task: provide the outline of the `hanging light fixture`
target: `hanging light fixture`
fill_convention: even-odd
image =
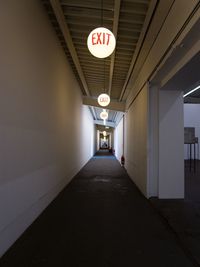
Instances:
[[[106,131],[103,131],[103,135],[106,137],[107,134]]]
[[[103,110],[100,114],[100,118],[104,120],[106,120],[108,117],[108,112],[105,111],[107,110]]]
[[[105,93],[105,59],[104,61],[104,93],[103,93],[99,95],[97,100],[99,105],[103,107],[105,107],[109,105],[110,101],[110,97],[109,95]]]
[[[110,97],[109,95],[105,93],[105,59],[104,62],[104,71],[103,69],[104,73],[104,93],[103,93],[99,95],[97,100],[99,105],[103,107],[105,107],[109,105],[110,101]],[[105,125],[105,122],[104,123]]]
[[[116,44],[116,40],[114,34],[108,29],[104,27],[103,26],[103,0],[101,2],[101,27],[96,28],[90,32],[90,33],[87,40],[87,45],[89,50],[92,55],[98,58],[105,58],[111,55],[113,52],[115,48]]]
[[[114,34],[108,29],[103,27],[99,27],[91,31],[90,33],[87,40],[87,45],[89,50],[92,55],[98,58],[105,58],[111,55],[113,52],[115,48],[116,44],[116,42]]]
[[[110,101],[110,96],[108,94],[102,93],[104,94],[100,94],[98,97],[98,103],[99,105],[104,107],[109,105]]]
[[[89,50],[92,55],[98,58],[105,58],[111,55],[113,52],[115,48],[116,44],[116,40],[114,34],[108,29],[104,27],[103,26],[103,0],[101,0],[101,27],[96,28],[92,30],[87,39],[87,45]],[[99,105],[104,107],[109,105],[110,101],[110,96],[104,92],[103,94],[100,94],[98,98],[98,103]],[[105,60],[104,62],[104,90],[105,92]],[[102,118],[104,121],[104,126],[105,124],[105,119],[103,118],[102,117],[104,117],[105,113],[103,113],[101,119]]]

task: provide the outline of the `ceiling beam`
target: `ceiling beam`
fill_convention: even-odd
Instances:
[[[61,30],[68,48],[74,63],[78,73],[84,89],[86,94],[87,95],[89,96],[90,95],[88,87],[82,70],[77,53],[73,43],[72,39],[67,23],[61,7],[60,2],[59,0],[50,0],[51,5],[55,14],[56,18]]]
[[[109,105],[105,107],[106,108],[104,109],[112,110],[116,111],[125,112],[125,102],[111,101]],[[85,105],[101,108],[103,109],[104,107],[100,106],[98,103],[96,98],[89,97],[83,96],[83,104]]]
[[[149,24],[151,20],[151,18],[157,3],[157,0],[152,0],[150,3],[150,5],[144,22],[142,30],[140,34],[140,35],[135,51],[133,55],[129,69],[122,89],[121,92],[119,100],[120,101],[122,100],[124,95],[129,81],[131,76],[136,62],[144,41],[146,32],[148,29]]]
[[[116,39],[117,42],[117,34],[118,30],[119,18],[120,10],[121,0],[115,0],[114,11],[113,29],[113,33]],[[114,69],[115,55],[115,50],[111,56],[110,70],[109,75],[109,81],[108,92],[109,96],[111,94],[112,82]]]
[[[98,125],[108,126],[111,127],[115,128],[115,126],[116,126],[114,122],[110,122],[106,121],[106,124],[104,124],[103,120],[94,120],[94,123]]]
[[[74,45],[72,39],[66,20],[61,7],[60,2],[59,0],[50,0],[51,5],[55,14],[56,18],[61,30],[68,48],[75,66],[82,84],[85,92],[87,96],[90,96],[90,94],[86,80],[81,67],[77,53]],[[94,118],[96,119],[97,118],[96,113],[93,107],[90,108],[92,109],[90,109]]]
[[[184,103],[189,104],[200,104],[200,97],[191,97],[187,96],[186,98],[185,96]]]

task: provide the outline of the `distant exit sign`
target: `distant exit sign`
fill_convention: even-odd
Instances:
[[[110,101],[110,96],[106,94],[100,94],[98,98],[98,101],[99,105],[103,106],[104,107],[108,105],[109,105]]]

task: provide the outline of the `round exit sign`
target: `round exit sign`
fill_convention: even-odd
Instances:
[[[100,94],[98,98],[98,101],[99,105],[103,106],[104,107],[108,105],[109,105],[110,101],[110,96],[106,94]]]
[[[115,48],[116,42],[115,37],[111,31],[106,28],[102,27],[101,27],[94,29],[89,35],[87,41],[87,45],[89,50],[92,55],[98,58],[105,58],[111,55]]]
[[[108,113],[106,111],[102,111],[100,114],[100,118],[104,120],[106,120],[108,117]]]

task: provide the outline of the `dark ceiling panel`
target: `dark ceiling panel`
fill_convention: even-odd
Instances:
[[[111,56],[105,59],[97,59],[91,55],[87,47],[87,37],[91,30],[102,25],[103,22],[103,25],[112,31],[113,29],[115,6],[115,0],[106,0],[102,1],[96,0],[59,0],[65,20],[69,30],[80,64],[84,76],[87,84],[88,90],[92,97],[97,97],[101,92],[108,91],[109,81],[111,81],[110,95],[111,99],[118,100],[122,91],[139,38],[149,6],[150,0],[121,0],[119,18],[116,22],[118,26],[116,45],[114,61],[111,60]],[[72,58],[71,53],[64,38],[61,30],[58,24],[49,0],[42,0],[52,24],[69,61],[76,77],[80,85],[83,95],[86,94],[82,83]],[[115,122],[116,116],[116,112],[110,110],[109,115],[109,121]],[[111,62],[114,62],[113,74],[111,77]],[[99,117],[99,109],[95,108],[98,119]]]

